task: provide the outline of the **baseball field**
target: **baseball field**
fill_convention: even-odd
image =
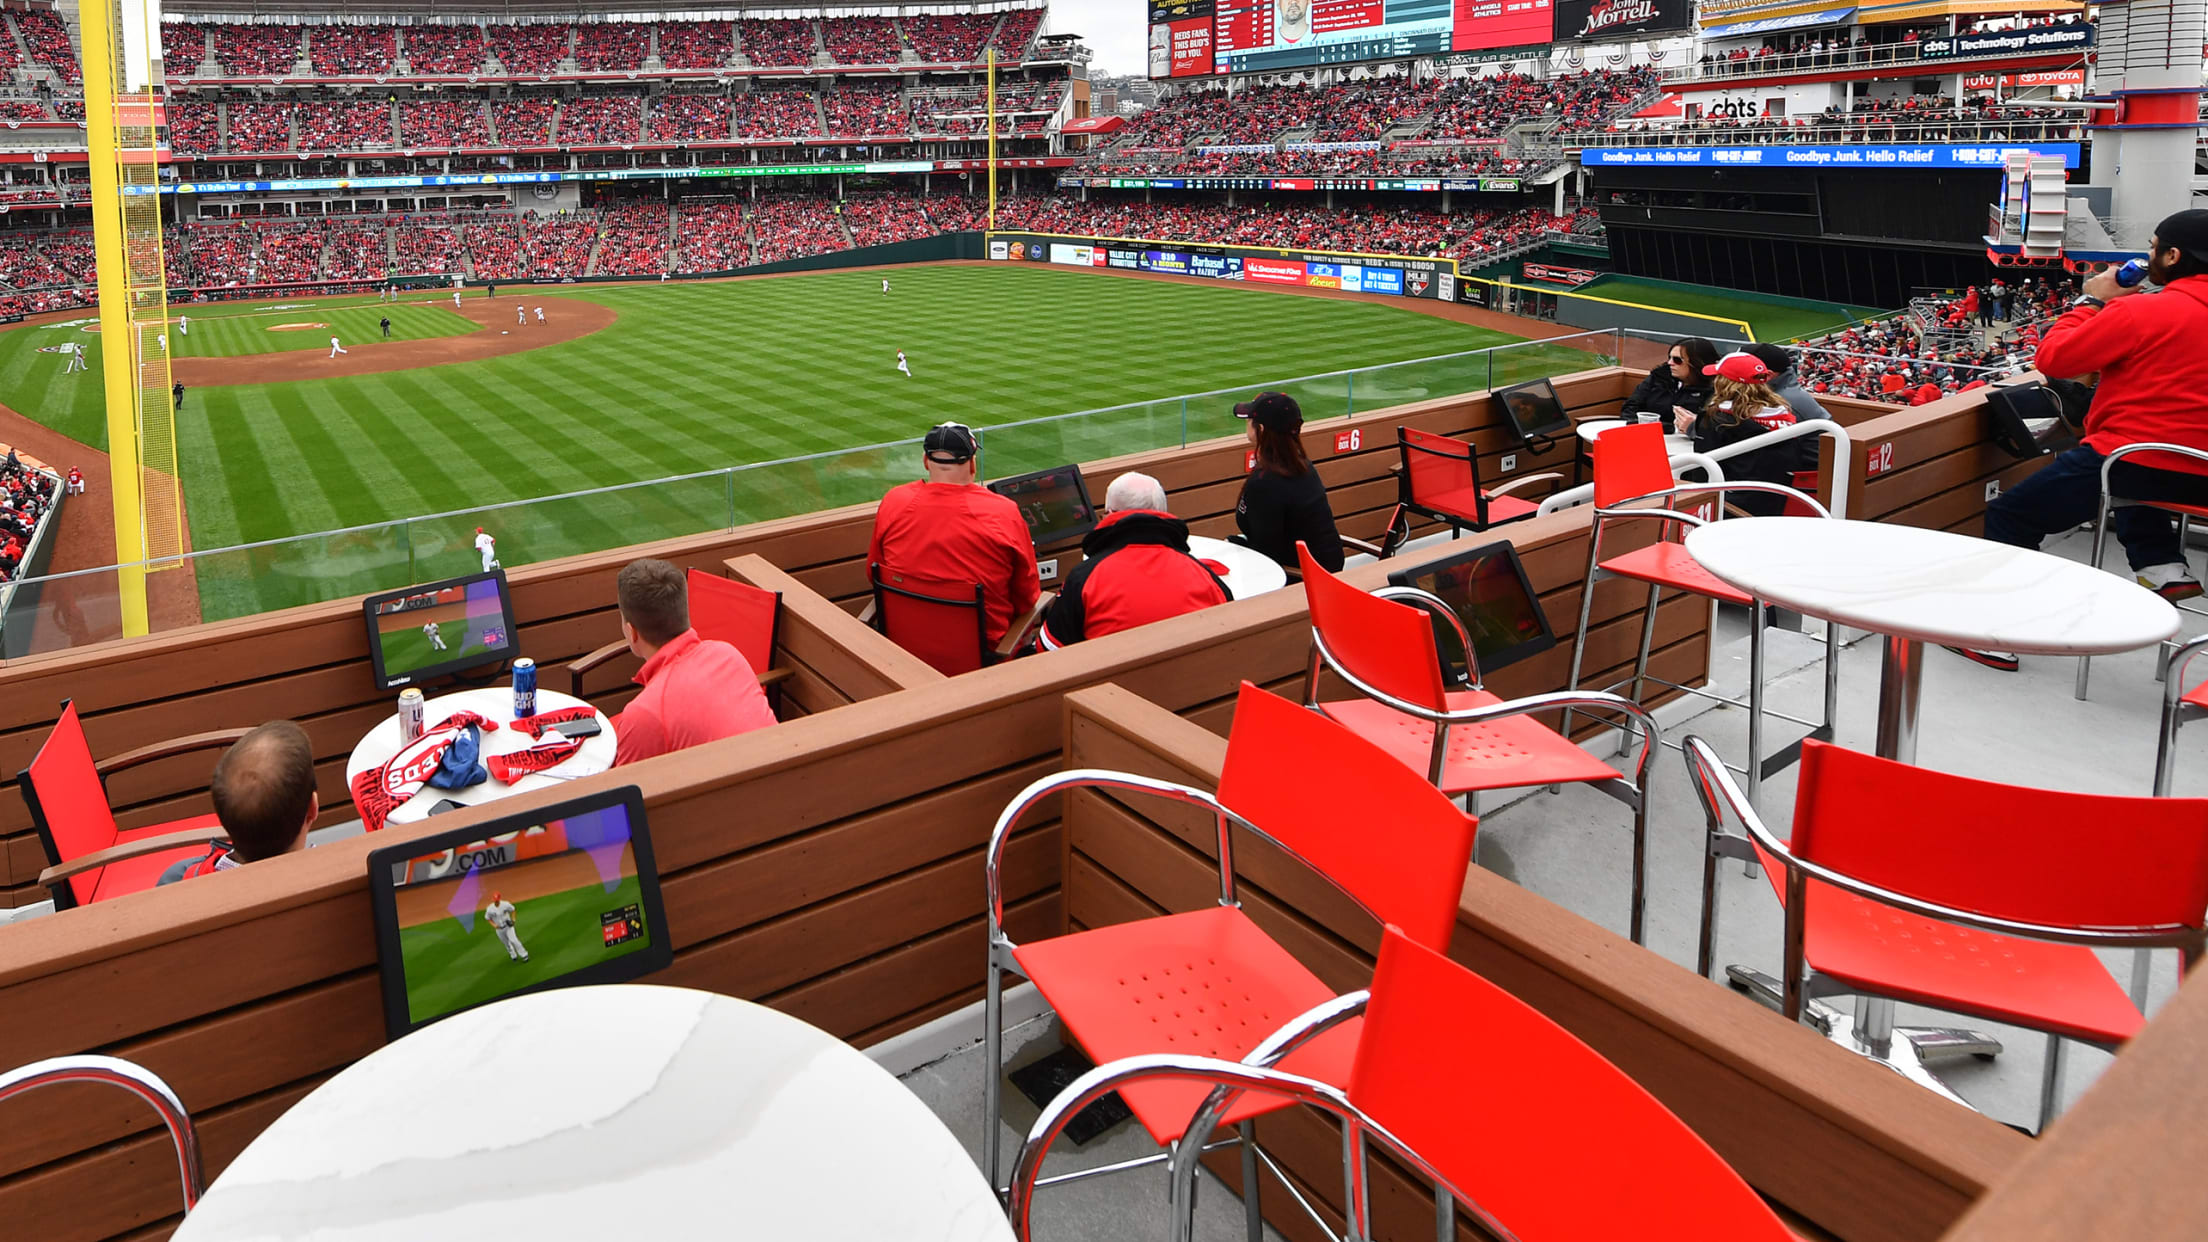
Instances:
[[[400,949],[408,969],[410,1014],[417,1022],[455,1011],[603,962],[615,954],[603,946],[600,915],[641,901],[638,879],[630,873],[609,891],[588,875],[581,886],[528,897],[506,892],[515,907],[515,933],[529,955],[527,962],[511,959],[479,909],[469,924],[441,911],[426,921],[400,927]],[[621,953],[637,952],[650,943],[651,928],[644,937],[622,947]]]
[[[739,281],[502,289],[494,301],[472,287],[456,311],[450,293],[409,293],[397,307],[366,296],[172,307],[174,373],[187,387],[177,425],[191,547],[203,551],[333,530],[347,533],[197,562],[201,614],[210,620],[473,572],[472,528],[488,527],[507,566],[871,499],[917,472],[913,439],[947,418],[985,427],[1140,401],[1132,410],[984,435],[984,473],[990,476],[1236,432],[1231,403],[1259,386],[1293,377],[1478,350],[1517,339],[1495,330],[1378,302],[1295,296],[1226,284],[1125,279],[1085,272],[974,264],[892,269],[887,296],[878,270]],[[96,325],[80,319],[0,331],[0,403],[94,449],[105,445]],[[1423,363],[1291,386],[1312,419],[1568,370],[1597,361],[1565,348],[1533,346],[1497,361]],[[409,518],[817,454],[811,460],[579,498],[422,520]],[[65,375],[61,341],[91,342],[93,372]],[[1184,403],[1178,396],[1219,388],[1245,391]],[[895,369],[898,350],[910,357],[910,378]]]

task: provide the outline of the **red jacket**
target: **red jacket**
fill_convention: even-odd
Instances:
[[[869,550],[869,562],[905,574],[946,581],[977,583],[982,587],[988,642],[999,643],[1014,616],[1026,613],[1041,595],[1036,551],[1016,503],[977,484],[941,484],[922,480],[894,487],[884,497],[878,509]]]
[[[617,766],[735,735],[777,723],[754,671],[737,648],[720,640],[702,640],[693,628],[664,644],[645,663],[634,680],[644,688],[615,720]]]
[[[2177,279],[2160,293],[2127,295],[2102,308],[2078,306],[2063,314],[2047,332],[2037,351],[2036,368],[2050,377],[2067,378],[2098,371],[2101,377],[2086,418],[2084,443],[2103,455],[2127,444],[2165,441],[2208,452],[2208,322],[2208,274]],[[2144,455],[2125,459],[2127,463],[2208,475],[2208,461],[2163,455]]]
[[[1128,509],[1105,517],[1083,541],[1084,561],[1069,574],[1045,617],[1039,642],[1047,651],[1226,602],[1232,597],[1217,575],[1188,552],[1187,523],[1166,512]]]

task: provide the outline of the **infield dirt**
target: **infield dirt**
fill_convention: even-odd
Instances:
[[[333,359],[323,350],[294,350],[219,358],[176,358],[171,361],[172,377],[188,389],[368,375],[490,359],[576,340],[611,326],[618,316],[610,306],[552,296],[510,296],[493,299],[478,295],[464,298],[455,312],[479,325],[475,332],[429,339],[384,341],[373,339],[344,342],[347,352]],[[450,307],[450,298],[408,298],[406,303]],[[516,305],[527,307],[532,314],[526,326],[512,321]],[[541,305],[546,311],[546,323],[537,323],[532,312]]]

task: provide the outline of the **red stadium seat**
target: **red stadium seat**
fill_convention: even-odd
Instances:
[[[1535,516],[1538,504],[1506,494],[1524,484],[1560,478],[1554,472],[1525,476],[1492,491],[1481,487],[1477,449],[1467,441],[1399,426],[1398,502],[1382,538],[1383,555],[1390,555],[1409,539],[1411,514],[1447,524],[1453,540],[1462,530],[1484,531],[1494,526]]]
[[[686,589],[692,627],[704,639],[725,641],[734,646],[756,673],[760,685],[771,688],[789,677],[790,669],[773,667],[781,604],[780,594],[694,568],[686,572]],[[584,675],[627,651],[626,641],[616,640],[567,665],[572,695],[582,699]]]
[[[897,645],[950,677],[1009,657],[1026,646],[1029,635],[1055,596],[1046,591],[1024,617],[1015,617],[1000,642],[992,648],[986,634],[986,615],[981,584],[930,579],[869,565],[869,574],[873,587],[873,603],[862,616]]]
[[[103,785],[106,775],[151,761],[232,744],[245,735],[246,729],[219,730],[148,745],[101,763],[93,761],[74,702],[70,701],[32,762],[19,776],[19,786],[50,865],[38,878],[51,891],[57,910],[85,905],[153,887],[163,871],[176,862],[203,854],[205,845],[226,837],[212,813],[127,830],[118,828]]]

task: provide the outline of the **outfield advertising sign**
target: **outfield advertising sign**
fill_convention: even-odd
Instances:
[[[1198,276],[1220,280],[1331,289],[1393,296],[1448,299],[1458,287],[1454,264],[1446,260],[1347,255],[1279,248],[1209,245],[1168,248],[1127,240],[1054,237],[1026,234],[999,234],[988,242],[990,257],[1044,259],[1058,264]]]
[[[1593,148],[1582,152],[1583,167],[1705,167],[1983,169],[2000,172],[2011,152],[2061,158],[2066,169],[2079,167],[2080,144],[2073,143],[1995,144],[1918,144],[1691,147]]]

